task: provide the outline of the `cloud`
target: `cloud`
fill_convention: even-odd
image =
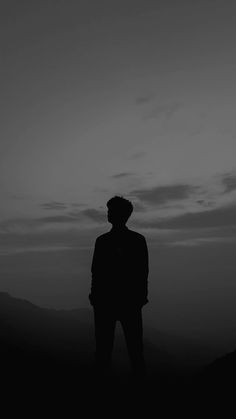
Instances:
[[[106,213],[103,211],[92,208],[89,208],[82,211],[81,210],[81,214],[82,214],[96,222],[105,222],[106,220]]]
[[[129,172],[124,172],[122,173],[117,174],[110,176],[115,179],[126,177],[133,176],[133,173]]]
[[[84,220],[84,218],[87,218],[97,223],[100,223],[106,221],[106,214],[103,210],[99,210],[95,208],[86,208],[86,209],[78,211],[74,211],[70,212],[70,216],[75,220]]]
[[[206,245],[217,244],[235,243],[236,241],[236,237],[231,237],[225,236],[227,237],[221,237],[214,236],[210,237],[199,237],[190,239],[173,241],[169,243],[169,245],[174,246],[185,246],[189,247]]]
[[[161,225],[168,224],[170,228],[208,228],[217,227],[232,226],[236,225],[236,206],[232,204],[232,206],[217,208],[210,210],[200,212],[196,213],[188,213],[178,217],[176,217],[171,220],[165,222]]]
[[[140,213],[148,211],[147,210],[147,209],[144,205],[139,202],[134,202],[133,204],[134,208],[134,212],[140,212]]]
[[[160,205],[172,201],[182,200],[188,198],[198,187],[185,184],[177,184],[175,185],[159,186],[146,189],[139,189],[131,191],[130,195],[134,196],[142,202],[152,205]]]
[[[203,229],[216,228],[231,227],[236,226],[236,205],[231,205],[231,206],[212,209],[199,212],[192,213],[188,213],[173,217],[169,217],[164,219],[141,220],[137,220],[136,224],[143,228],[170,229]]]
[[[222,182],[225,187],[225,193],[229,193],[230,192],[236,190],[236,174],[231,174],[233,173],[225,175],[222,178]]]
[[[29,228],[34,228],[38,226],[39,226],[40,222],[36,219],[32,218],[25,218],[21,217],[23,218],[12,218],[4,220],[0,222],[0,232],[3,233],[9,233],[15,231],[22,231]]]
[[[75,210],[62,215],[54,215],[43,217],[28,218],[24,217],[20,218],[13,218],[2,220],[0,223],[0,233],[23,232],[31,232],[35,230],[39,230],[45,227],[49,227],[54,224],[65,226],[73,224],[76,225],[80,225],[86,228],[86,219],[89,219],[98,224],[106,221],[106,215],[104,211],[98,210],[94,208],[89,208],[82,210]]]
[[[167,119],[173,118],[171,117],[182,108],[183,104],[179,102],[175,102],[175,103],[164,104],[160,104],[153,106],[151,110],[148,111],[144,117],[144,119],[148,119],[159,118],[163,116]]]
[[[68,215],[57,215],[53,216],[33,218],[13,218],[4,220],[0,222],[0,231],[4,233],[16,231],[28,231],[41,228],[47,225],[54,224],[63,224],[74,223],[78,220],[75,217]]]
[[[30,194],[20,193],[18,194],[11,194],[10,197],[11,198],[15,200],[28,200],[32,199],[32,196]]]
[[[144,157],[147,153],[144,151],[139,151],[137,152],[136,152],[131,155],[130,154],[130,159],[139,159]]]
[[[71,206],[71,207],[75,208],[79,208],[84,206],[87,204],[83,203],[78,203],[74,202],[70,204]]]
[[[75,222],[78,217],[71,215],[56,215],[54,216],[42,217],[35,220],[37,222],[42,223],[40,224],[57,223],[71,223]]]
[[[153,98],[153,95],[144,95],[142,96],[138,96],[135,100],[136,105],[144,105],[151,102]]]
[[[67,226],[67,228],[59,229],[43,229],[26,231],[12,231],[5,234],[0,232],[0,256],[5,256],[18,253],[33,252],[45,252],[75,250],[82,251],[92,251],[97,235],[102,234],[103,227],[96,225],[91,226],[83,225],[79,225],[78,228],[71,226]]]
[[[83,248],[92,247],[96,236],[102,230],[101,226],[87,226],[81,225],[78,229],[70,226],[64,229],[47,229],[30,231],[30,235],[27,231],[22,232],[14,231],[4,234],[0,232],[0,250],[5,252],[12,249],[20,249],[18,248],[27,249],[32,248],[34,249],[38,247],[43,248],[53,248],[57,247],[64,248]]]
[[[53,202],[49,202],[41,204],[40,203],[40,207],[46,210],[65,210],[67,207],[65,203],[61,202],[51,201]]]
[[[60,245],[48,246],[44,245],[46,246],[32,246],[26,247],[22,246],[18,247],[16,246],[12,246],[12,248],[6,247],[8,248],[0,248],[0,256],[4,256],[18,254],[24,253],[41,252],[47,252],[45,253],[51,252],[66,251],[71,250],[71,246],[64,246]]]

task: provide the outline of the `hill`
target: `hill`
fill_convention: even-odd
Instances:
[[[98,387],[93,375],[94,335],[92,310],[87,309],[59,310],[41,308],[25,300],[13,297],[6,293],[0,293],[0,354],[2,362],[1,373],[2,388],[9,389],[11,394],[19,394],[26,393],[32,397],[36,394],[47,393],[52,397],[65,396],[69,397],[78,392],[86,398],[93,390],[98,388],[102,391],[104,383],[99,383]],[[192,382],[199,367],[206,363],[210,353],[199,344],[176,336],[172,336],[153,329],[149,327],[145,327],[144,339],[145,355],[148,373],[148,380],[145,384],[145,391],[149,398],[159,388],[158,392],[176,392],[176,388],[180,391],[181,385],[185,385],[186,381]],[[119,326],[116,335],[113,361],[114,367],[114,381],[108,383],[107,391],[114,389],[114,382],[120,386],[118,391],[124,391],[125,387],[130,393],[129,362],[123,335]]]

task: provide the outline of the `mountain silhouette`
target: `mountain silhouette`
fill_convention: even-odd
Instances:
[[[6,293],[0,292],[0,349],[1,353],[7,348],[18,353],[17,359],[25,353],[30,354],[30,359],[34,357],[50,359],[52,363],[58,361],[75,365],[90,366],[93,358],[94,344],[93,315],[91,309],[79,308],[68,310],[58,310],[39,307],[26,300],[13,297]],[[149,370],[157,369],[159,374],[179,370],[186,367],[192,367],[208,361],[208,352],[200,345],[177,336],[172,336],[146,326],[145,331],[145,351]],[[116,370],[128,369],[128,359],[123,335],[118,325],[114,354],[114,364],[117,364]]]
[[[93,319],[91,310],[87,309],[59,310],[40,308],[28,301],[12,297],[6,293],[0,293],[0,354],[8,356],[11,351],[11,363],[9,365],[14,369],[19,369],[24,363],[24,374],[31,364],[35,362],[41,372],[44,365],[48,372],[53,371],[58,363],[66,369],[70,365],[78,368],[83,371],[90,368],[93,360],[94,340]],[[126,355],[125,343],[122,340],[122,335],[118,331],[114,356],[117,372],[129,367],[123,362]],[[157,364],[163,369],[163,366],[171,368],[172,364],[172,357],[166,352],[160,350],[147,341],[147,349],[148,353],[152,358],[156,357],[158,360]]]
[[[235,380],[236,368],[236,350],[223,356],[218,358],[204,368],[203,373],[205,382],[209,385],[213,386],[215,388],[221,389],[225,391],[234,388],[234,385],[232,386]]]
[[[52,394],[57,399],[58,395],[71,397],[71,394],[85,394],[84,399],[92,392],[95,385],[93,374],[94,339],[93,318],[91,309],[79,308],[68,310],[60,310],[41,308],[25,300],[13,297],[7,293],[0,292],[0,354],[2,362],[1,372],[2,384],[3,389],[11,388],[12,394],[19,394],[23,391],[32,396],[46,390],[51,400]],[[147,365],[149,384],[145,383],[148,394],[155,393],[157,384],[166,390],[176,392],[176,388],[180,389],[180,377],[188,377],[199,370],[199,366],[206,364],[210,353],[200,345],[177,336],[172,336],[146,326],[144,335],[145,355]],[[120,390],[129,389],[129,362],[124,337],[118,324],[113,359],[113,373]],[[114,386],[109,385],[109,391],[114,390]],[[100,382],[98,387],[102,388]]]

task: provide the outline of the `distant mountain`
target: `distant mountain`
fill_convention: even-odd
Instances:
[[[5,359],[4,366],[5,372],[9,377],[9,372],[30,375],[33,370],[42,375],[51,373],[54,377],[58,374],[68,374],[73,370],[85,375],[91,369],[95,343],[94,339],[93,316],[92,310],[86,309],[60,310],[41,308],[25,300],[13,297],[6,293],[0,293],[0,358]],[[145,356],[149,374],[161,376],[185,372],[187,368],[195,367],[207,361],[207,350],[199,345],[181,338],[173,336],[145,327]],[[120,327],[117,329],[114,352],[114,370],[119,374],[129,372],[129,362],[124,338]]]
[[[92,366],[95,342],[92,310],[86,309],[59,310],[40,308],[28,301],[13,297],[6,293],[0,293],[0,319],[1,397],[5,400],[9,399],[10,407],[15,399],[16,413],[18,409],[17,398],[21,404],[26,399],[28,407],[33,400],[35,410],[40,406],[45,409],[49,401],[53,412],[57,409],[59,415],[61,403],[64,403],[66,411],[70,405],[80,414],[82,405],[88,411],[96,413],[98,404],[102,407],[102,403],[118,407],[128,403],[132,412],[140,413],[140,406],[156,408],[156,402],[160,412],[161,405],[165,412],[167,407],[176,410],[176,406],[185,394],[184,402],[186,406],[195,403],[194,399],[197,394],[199,407],[201,399],[205,404],[204,388],[207,399],[211,388],[216,389],[211,383],[222,383],[230,377],[234,377],[236,358],[236,352],[217,360],[202,371],[199,366],[204,364],[209,354],[208,350],[191,341],[157,331],[145,326],[144,331],[144,343],[148,377],[144,387],[139,383],[135,384],[129,376],[129,362],[124,338],[119,324],[116,332],[113,361],[114,371],[112,380],[102,381],[94,378]]]
[[[81,309],[68,311],[40,308],[33,304],[27,301],[12,297],[6,293],[0,293],[0,351],[5,344],[17,347],[21,351],[30,349],[35,354],[43,354],[53,358],[64,356],[65,360],[68,355],[68,360],[73,354],[77,356],[87,352],[89,345],[91,348],[92,338],[92,333],[91,314],[89,310]]]
[[[214,383],[214,385],[219,386],[223,385],[224,387],[231,384],[235,381],[236,371],[236,351],[227,354],[217,359],[205,367],[204,371],[204,375],[205,379]]]
[[[17,359],[26,353],[29,361],[33,357],[40,359],[50,358],[51,361],[61,361],[76,365],[88,365],[92,363],[95,342],[94,341],[93,316],[92,310],[86,309],[58,310],[41,308],[25,300],[14,298],[6,293],[0,293],[0,353],[9,353],[10,350],[17,354]],[[117,335],[114,356],[120,368],[124,359],[126,349],[120,333],[118,331]],[[158,352],[160,359],[160,364],[171,364],[171,358],[167,353],[163,353],[148,343],[148,353]]]

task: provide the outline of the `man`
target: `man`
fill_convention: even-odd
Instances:
[[[94,310],[96,349],[96,362],[97,372],[104,373],[108,372],[110,367],[113,346],[116,321],[120,321],[123,328],[133,373],[141,378],[145,372],[143,349],[142,307],[148,302],[148,251],[146,241],[143,235],[129,229],[126,224],[133,211],[133,204],[128,200],[117,195],[107,202],[108,214],[108,220],[112,225],[112,230],[96,238],[91,270],[92,276],[91,291],[89,298]]]

